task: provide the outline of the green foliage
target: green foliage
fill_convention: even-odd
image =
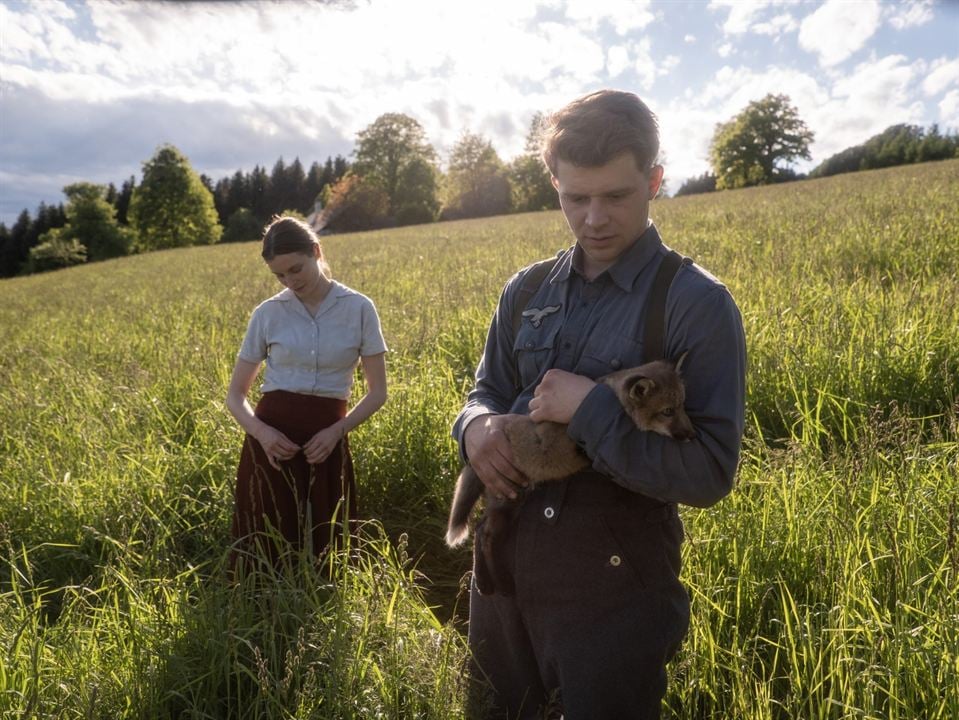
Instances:
[[[262,233],[263,224],[258,220],[248,208],[240,208],[231,215],[222,234],[221,241],[225,243],[250,241],[258,239]]]
[[[160,147],[151,159],[144,163],[143,181],[134,191],[130,206],[130,216],[138,237],[138,249],[147,251],[195,245],[212,244],[219,240],[222,232],[211,194],[190,165],[186,157],[170,144]]]
[[[698,194],[716,191],[716,176],[711,173],[707,172],[701,175],[687,179],[676,193],[674,197],[679,197],[686,195]]]
[[[50,230],[39,238],[41,243],[29,250],[28,272],[41,272],[63,268],[84,263],[87,259],[87,248],[75,238],[68,238],[63,228],[57,228]]]
[[[395,222],[399,226],[432,222],[436,220],[439,211],[438,188],[438,171],[435,165],[424,157],[414,157],[404,165],[400,172],[400,177],[395,200]]]
[[[426,138],[425,131],[417,120],[400,113],[387,113],[379,117],[369,126],[358,133],[353,171],[367,184],[384,191],[387,201],[387,215],[394,220],[402,209],[404,216],[418,218],[435,212],[437,206],[435,174],[424,172],[424,165],[435,168],[436,154]],[[415,163],[413,168],[408,167],[411,163]]]
[[[454,219],[497,215],[509,212],[512,205],[510,185],[506,169],[489,140],[477,134],[465,132],[451,150],[447,178],[447,198],[442,214],[443,219]]]
[[[797,158],[810,159],[809,146],[814,136],[802,120],[787,96],[769,94],[761,100],[750,102],[744,110],[728,122],[717,125],[710,149],[710,158],[718,189],[730,189],[771,183],[792,176],[780,163],[788,163]]]
[[[523,153],[516,157],[509,163],[508,170],[514,200],[513,209],[519,212],[536,211],[559,208],[558,194],[552,184],[550,174],[541,157],[541,135],[545,120],[542,113],[536,112],[532,118]]]
[[[389,208],[389,200],[384,190],[365,177],[349,172],[335,184],[326,188],[322,195],[323,208],[319,220],[321,227],[327,232],[354,232],[382,228],[390,225]]]
[[[223,406],[230,370],[251,308],[277,289],[253,244],[178,249],[0,282],[0,343],[14,349],[0,360],[0,716],[77,718],[213,717],[462,718],[463,586],[470,553],[445,549],[441,536],[459,462],[448,430],[467,393],[497,295],[514,270],[570,242],[561,213],[536,213],[325,238],[324,246],[338,279],[375,299],[389,346],[389,403],[351,435],[363,516],[379,520],[334,568],[335,589],[303,567],[257,582],[224,582],[235,465],[242,435]],[[736,491],[713,509],[681,509],[688,535],[682,574],[694,601],[690,633],[673,665],[664,718],[742,718],[959,718],[959,667],[959,376],[958,217],[959,160],[656,202],[652,212],[665,239],[726,282],[742,310],[748,345],[747,434]]]
[[[959,153],[959,135],[940,135],[938,126],[933,125],[928,132],[919,126],[900,124],[888,127],[881,133],[870,138],[863,144],[848,148],[826,159],[810,173],[810,177],[823,177],[848,172],[894,166],[912,163],[953,158]]]
[[[86,247],[90,260],[102,260],[125,255],[131,252],[135,239],[134,233],[128,228],[120,226],[116,219],[116,209],[106,198],[106,190],[103,186],[85,182],[81,182],[66,186],[63,191],[68,201],[66,210],[67,224],[64,229],[64,238],[74,239]]]

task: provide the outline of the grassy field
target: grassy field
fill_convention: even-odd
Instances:
[[[375,299],[390,349],[390,403],[352,437],[364,516],[373,519],[352,548],[334,561],[332,584],[303,566],[264,582],[225,582],[233,474],[242,436],[221,403],[250,309],[277,289],[252,243],[161,252],[0,282],[0,716],[30,718],[462,718],[463,586],[469,555],[446,550],[441,539],[458,460],[448,431],[468,389],[496,297],[511,272],[568,244],[560,214],[542,213],[328,238],[325,243],[335,277]],[[826,718],[941,719],[959,718],[959,214],[959,160],[754,189],[654,202],[652,213],[666,241],[726,281],[743,312],[749,353],[747,436],[736,491],[713,509],[682,509],[687,529],[684,576],[694,602],[688,641],[671,667],[668,718]]]

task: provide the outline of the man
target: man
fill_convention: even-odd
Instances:
[[[576,243],[558,261],[526,304],[529,309],[514,337],[512,316],[527,268],[508,281],[499,302],[476,375],[476,385],[452,429],[463,454],[490,492],[513,498],[526,479],[515,469],[502,425],[507,413],[528,413],[533,420],[569,423],[568,433],[592,461],[592,468],[567,480],[539,485],[525,497],[506,543],[516,594],[480,596],[474,584],[471,593],[469,636],[475,680],[488,691],[484,711],[472,704],[475,717],[530,718],[563,712],[566,720],[658,718],[666,686],[665,666],[687,634],[690,598],[678,579],[683,528],[675,504],[709,507],[731,491],[744,425],[745,348],[740,313],[725,287],[696,265],[682,264],[670,285],[665,308],[665,357],[675,359],[688,350],[683,366],[687,411],[696,429],[696,438],[686,443],[636,429],[609,388],[593,381],[612,370],[639,365],[656,350],[642,347],[647,302],[656,272],[668,252],[648,216],[649,204],[659,190],[664,169],[656,163],[659,146],[656,116],[632,93],[605,90],[577,99],[554,115],[544,137],[544,157]]]

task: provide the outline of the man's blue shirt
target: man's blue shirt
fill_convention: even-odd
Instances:
[[[593,468],[628,489],[659,500],[704,507],[715,503],[732,489],[744,426],[746,352],[741,316],[727,288],[697,265],[683,264],[667,294],[665,334],[667,358],[675,359],[688,350],[682,373],[686,387],[686,410],[697,431],[697,438],[685,443],[637,429],[609,387],[598,384],[583,401],[569,424],[568,434],[593,461]],[[595,379],[618,369],[637,366],[646,362],[643,344],[646,304],[658,267],[668,252],[653,224],[611,267],[589,282],[581,273],[581,249],[575,245],[563,253],[528,305],[515,339],[512,326],[513,305],[527,267],[507,281],[496,310],[476,374],[476,384],[452,429],[463,453],[463,432],[470,421],[483,414],[528,413],[528,402],[547,369],[558,368]]]

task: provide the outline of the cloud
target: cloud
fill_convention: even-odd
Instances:
[[[889,24],[897,30],[901,30],[926,24],[933,20],[932,0],[908,0],[907,2],[895,3],[886,6],[886,13]]]
[[[788,32],[793,32],[797,30],[799,25],[795,18],[788,13],[775,16],[768,21],[763,23],[757,23],[752,26],[752,31],[757,34],[777,37]]]
[[[836,80],[832,87],[829,100],[810,110],[811,125],[818,132],[814,152],[820,160],[852,145],[859,144],[893,124],[902,123],[921,123],[924,112],[923,104],[917,97],[916,80],[924,70],[924,62],[920,60],[911,62],[903,55],[892,55],[881,58],[873,58],[856,66],[851,73]]]
[[[802,21],[799,33],[799,43],[802,48],[818,55],[820,64],[825,67],[833,66],[843,61],[862,48],[878,29],[881,21],[881,7],[878,0],[861,0],[852,4],[841,0],[827,0],[821,6]]]
[[[603,22],[609,23],[618,35],[623,36],[633,31],[641,30],[654,21],[655,17],[650,10],[651,0],[606,0],[599,2],[592,0],[566,0],[565,16],[575,22],[584,24],[591,30],[597,30]]]
[[[686,34],[684,37],[684,42],[687,44],[695,44],[696,40],[695,36],[691,34]]]
[[[713,11],[727,10],[728,14],[722,29],[725,35],[740,35],[750,32],[769,35],[776,35],[782,32],[794,30],[796,23],[789,14],[780,14],[766,22],[759,22],[758,19],[772,10],[785,6],[796,5],[799,0],[753,0],[748,2],[741,0],[710,0],[708,8]]]
[[[924,91],[927,96],[935,96],[942,92],[951,86],[959,83],[959,58],[949,60],[942,58],[933,63],[931,71],[926,75],[922,85]]]
[[[619,77],[629,66],[629,53],[626,47],[618,45],[609,48],[607,52],[607,59],[606,66],[608,75],[612,78]]]
[[[952,130],[959,130],[959,90],[955,89],[949,91],[943,98],[938,105],[940,124]]]

